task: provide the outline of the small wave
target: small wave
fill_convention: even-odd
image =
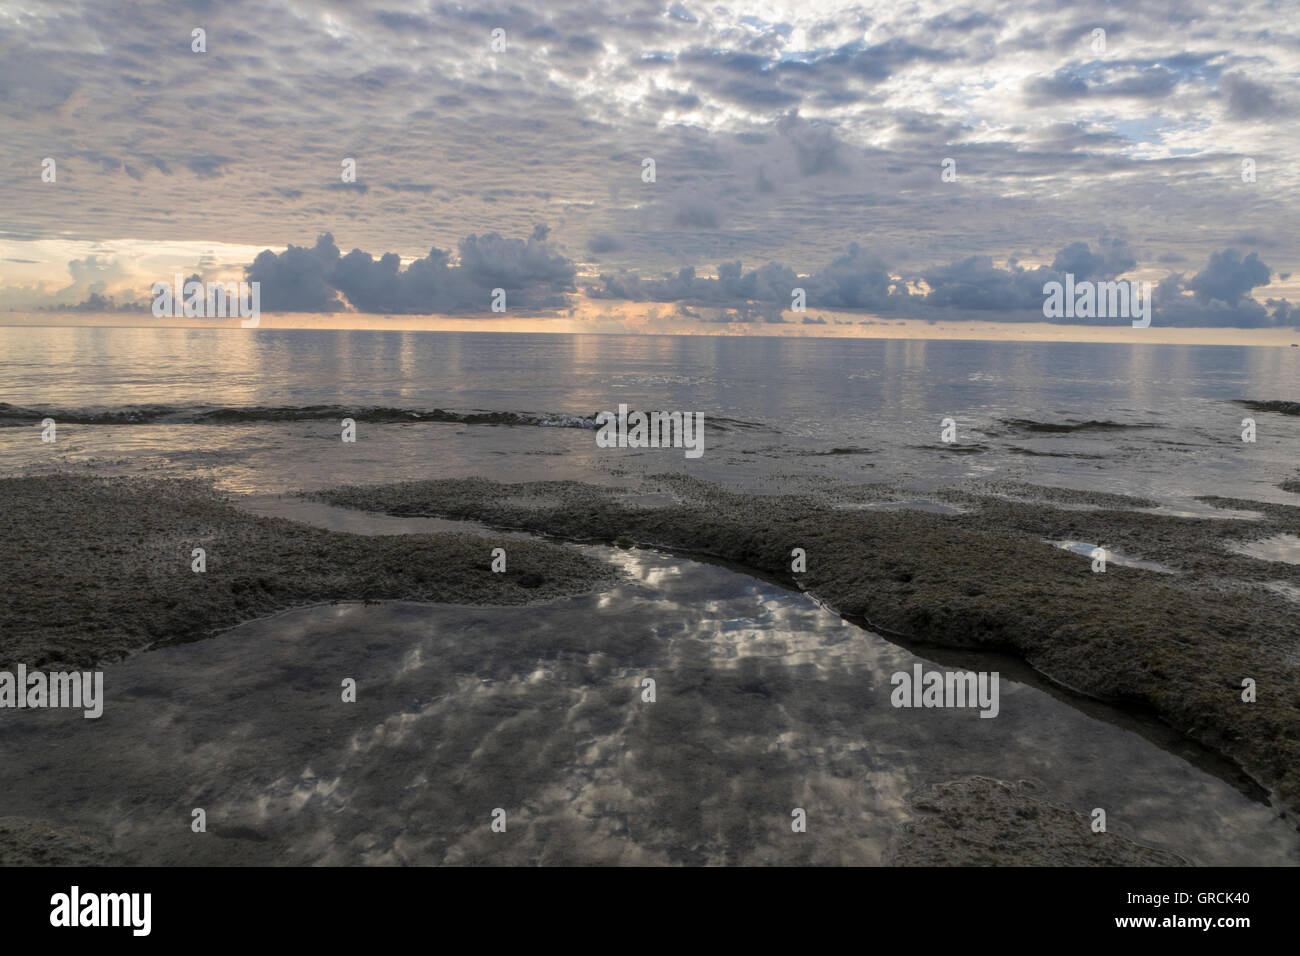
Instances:
[[[1021,446],[1010,446],[1008,450],[1014,454],[1033,457],[1043,457],[1103,460],[1108,456],[1077,453],[1040,451]]]
[[[706,427],[717,428],[721,430],[744,429],[755,429],[777,431],[771,426],[764,423],[720,416],[712,416],[705,414]]]
[[[47,417],[58,423],[104,425],[179,424],[224,424],[353,419],[359,422],[378,423],[430,422],[478,425],[534,426],[574,428],[596,428],[595,417],[537,413],[486,411],[453,412],[442,409],[417,409],[377,406],[318,405],[304,406],[177,406],[157,404],[75,408],[29,407],[0,403],[0,428],[39,424]]]
[[[20,406],[0,402],[0,427],[35,425],[50,417],[60,424],[117,425],[177,424],[231,424],[351,419],[369,423],[400,423],[423,422],[488,425],[597,429],[597,412],[587,416],[550,413],[490,411],[483,410],[457,411],[377,406],[313,405],[305,406],[231,406],[142,404],[111,407],[72,407]],[[769,428],[764,424],[705,414],[706,428],[722,431]]]
[[[978,443],[941,443],[943,444],[919,445],[912,445],[911,448],[924,451],[935,451],[953,454],[980,454],[990,451],[989,446]]]
[[[1290,415],[1300,415],[1300,402],[1280,400],[1236,400],[1236,403],[1255,411],[1267,411]]]
[[[1153,423],[1121,423],[1110,421],[1089,420],[1081,422],[1066,422],[1062,423],[1042,422],[1025,419],[999,419],[1001,423],[1009,427],[1032,432],[1055,433],[1068,433],[1091,430],[1114,430],[1158,427]]]

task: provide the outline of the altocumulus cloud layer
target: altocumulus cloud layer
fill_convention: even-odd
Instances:
[[[134,297],[154,279],[122,244],[204,245],[159,271],[237,274],[265,247],[329,233],[331,240],[256,258],[283,307],[391,312],[481,310],[484,288],[515,288],[514,304],[551,308],[571,285],[613,295],[729,305],[747,298],[769,317],[794,272],[817,306],[913,315],[965,308],[978,315],[1041,306],[1041,280],[1064,271],[1132,269],[1156,282],[1165,322],[1260,325],[1288,315],[1276,285],[1296,269],[1299,178],[1292,164],[1300,89],[1300,33],[1291,4],[1190,1],[1173,4],[871,3],[753,0],[740,4],[621,0],[604,3],[211,3],[49,2],[0,15],[0,155],[8,173],[0,240],[0,279],[8,304]],[[58,183],[40,182],[40,160],[58,159]],[[340,161],[356,159],[357,183],[340,182]],[[190,51],[194,28],[207,30],[207,53]],[[940,181],[943,159],[956,161],[956,182]],[[656,182],[641,181],[644,158],[656,160]],[[1256,182],[1241,181],[1242,160],[1256,164]],[[505,30],[505,50],[490,49],[492,30]],[[57,284],[36,273],[41,264],[63,276]]]

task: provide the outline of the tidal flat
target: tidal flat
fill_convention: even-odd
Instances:
[[[45,475],[0,479],[0,494],[7,506],[0,514],[0,573],[6,583],[6,601],[0,605],[0,670],[21,662],[33,669],[81,668],[121,659],[133,651],[201,639],[248,620],[305,605],[341,600],[393,600],[515,605],[576,593],[613,578],[612,568],[567,549],[539,540],[516,542],[505,573],[491,573],[491,553],[478,538],[461,534],[367,536],[341,533],[236,508],[231,499],[201,480]],[[195,548],[203,549],[204,572],[194,572]]]
[[[505,484],[478,479],[400,483],[313,491],[316,499],[392,515],[440,515],[571,539],[630,542],[716,558],[791,582],[876,633],[914,645],[1008,651],[1054,682],[1091,697],[1149,710],[1182,734],[1238,762],[1293,818],[1300,802],[1300,607],[1266,583],[1300,586],[1300,564],[1247,557],[1227,546],[1300,530],[1300,507],[1219,498],[1206,504],[1264,513],[1267,522],[1183,517],[1141,511],[1151,502],[1133,498],[1131,509],[1116,508],[1121,496],[1101,495],[1092,511],[1056,508],[1063,500],[1091,504],[1091,493],[1052,489],[1043,501],[1020,501],[994,492],[951,491],[938,495],[967,509],[959,514],[844,508],[852,489],[827,497],[744,494],[681,475],[662,475],[657,485],[677,498],[674,507],[643,508],[623,503],[612,489],[575,482]],[[1176,575],[1119,565],[1094,574],[1088,561],[1051,545],[1060,537],[1093,542],[1174,568]],[[807,571],[792,574],[792,553],[797,547],[807,554]],[[888,486],[863,486],[862,499],[889,498]],[[1256,683],[1255,700],[1243,700],[1246,680]]]
[[[44,476],[3,481],[9,509],[1,570],[16,584],[4,609],[4,663],[106,669],[107,705],[99,721],[55,710],[0,714],[0,752],[10,779],[0,803],[0,863],[396,864],[1233,865],[1300,863],[1300,836],[1295,832],[1296,606],[1265,585],[1296,580],[1296,565],[1235,552],[1229,546],[1295,532],[1297,508],[1225,501],[1267,521],[1151,514],[1150,501],[1009,484],[935,492],[950,509],[854,507],[910,500],[884,484],[799,496],[746,495],[683,476],[658,476],[629,487],[472,479],[338,487],[294,497],[226,495],[197,480]],[[1002,710],[990,721],[974,709],[896,710],[889,705],[890,675],[918,664],[1002,672]],[[1051,539],[1098,541],[1173,568],[1169,575],[1114,564],[1102,575]],[[1257,702],[1241,702],[1241,675],[1258,680]],[[1108,810],[1108,832],[1090,828],[1093,808]],[[356,703],[340,700],[342,679],[357,680]],[[792,549],[806,550],[807,571],[790,572]],[[207,571],[192,571],[192,547],[206,548]],[[507,551],[507,572],[492,571],[492,548]],[[207,832],[189,829],[193,809],[205,809]],[[806,812],[807,832],[791,832],[792,810]],[[489,827],[496,808],[510,821],[504,834]]]

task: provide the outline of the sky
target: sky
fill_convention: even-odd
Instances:
[[[261,309],[273,313],[479,316],[489,322],[492,289],[505,288],[511,314],[642,315],[652,306],[662,328],[713,321],[835,326],[883,319],[1042,322],[1043,283],[1061,278],[1150,281],[1155,288],[1155,325],[1263,328],[1300,325],[1298,122],[1300,115],[1300,5],[1293,3],[913,3],[777,2],[429,3],[425,2],[75,3],[0,3],[0,310],[85,314],[149,307],[151,284],[177,275],[261,282]],[[793,288],[805,289],[807,313],[791,312]]]

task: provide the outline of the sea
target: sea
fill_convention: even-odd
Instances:
[[[0,327],[0,473],[110,461],[120,470],[204,475],[231,491],[276,493],[342,483],[477,476],[507,481],[571,479],[615,484],[636,476],[679,472],[757,492],[777,493],[828,484],[892,483],[919,493],[967,482],[1010,480],[1150,498],[1174,513],[1206,514],[1201,495],[1296,503],[1278,484],[1295,475],[1300,447],[1300,416],[1241,404],[1300,400],[1300,348],[1090,343],[384,331]],[[691,459],[679,448],[600,448],[595,439],[594,415],[630,410],[699,413],[706,423],[703,454]],[[39,441],[44,419],[55,420],[57,442]],[[341,441],[344,418],[357,422],[356,443]]]

